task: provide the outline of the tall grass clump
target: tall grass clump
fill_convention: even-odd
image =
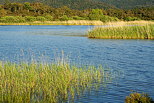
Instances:
[[[65,101],[65,102],[69,99],[73,100],[77,95],[80,96],[80,95],[84,90],[89,89],[100,84],[104,84],[105,82],[110,77],[109,72],[105,72],[103,68],[101,67],[97,68],[93,67],[88,67],[84,68],[73,66],[68,65],[70,64],[46,64],[31,62],[33,63],[18,63],[20,64],[14,63],[4,62],[0,62],[0,102],[3,103],[56,103]]]
[[[91,38],[109,39],[154,39],[154,24],[146,24],[144,25],[135,25],[137,26],[133,25],[129,26],[130,25],[116,26],[110,25],[107,27],[97,27],[92,30],[88,32],[88,37]]]
[[[125,102],[126,103],[154,103],[154,102],[150,96],[149,98],[149,95],[144,93],[140,93],[142,94],[138,93],[134,92],[136,93],[131,93],[130,95],[126,97]]]

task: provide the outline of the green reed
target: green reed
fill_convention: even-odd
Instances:
[[[47,64],[33,62],[28,64],[29,63],[18,63],[20,64],[5,62],[0,62],[0,102],[3,103],[54,103],[66,101],[69,99],[73,100],[77,95],[80,96],[85,89],[89,89],[90,91],[90,88],[96,87],[101,84],[105,84],[106,81],[110,79],[110,74],[109,72],[105,72],[103,68],[102,67],[98,67],[98,68],[92,66],[80,68],[82,67],[72,66],[68,64],[53,64],[45,63]]]
[[[97,27],[92,30],[88,32],[88,37],[90,38],[111,39],[154,39],[154,25],[152,24],[147,24],[143,25],[139,26],[140,25],[134,26],[125,26],[127,25],[119,26],[112,26],[112,25],[108,27]]]

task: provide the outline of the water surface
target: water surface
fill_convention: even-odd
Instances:
[[[93,92],[88,96],[86,92],[82,97],[76,99],[75,102],[78,103],[124,103],[125,96],[129,95],[131,89],[140,92],[144,92],[150,94],[151,97],[154,98],[154,68],[154,40],[124,40],[102,39],[88,39],[85,35],[89,29],[93,28],[93,26],[0,26],[0,60],[7,60],[17,62],[20,60],[30,60],[33,56],[38,59],[43,54],[49,57],[48,59],[53,59],[63,51],[65,55],[69,57],[70,62],[75,63],[82,65],[102,65],[111,69],[115,74],[117,70],[118,71],[122,72],[121,77],[115,80],[110,84],[108,84],[107,88],[100,88],[98,92]]]

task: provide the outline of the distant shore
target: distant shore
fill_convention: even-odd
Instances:
[[[43,22],[37,21],[33,22],[19,23],[0,23],[0,25],[103,25],[104,23],[100,21],[96,21],[84,20],[70,20],[68,21],[47,21]]]
[[[147,23],[154,24],[154,22],[150,21],[132,21],[126,22],[124,21],[110,22],[105,23],[101,21],[92,20],[94,21],[90,20],[69,20],[67,21],[47,21],[43,22],[37,21],[33,22],[19,23],[0,23],[0,25],[112,25],[110,24],[115,25],[124,25],[122,24],[126,25],[127,23],[127,25],[134,24],[146,24]]]

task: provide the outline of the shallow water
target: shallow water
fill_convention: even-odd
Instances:
[[[77,103],[81,102],[82,103],[123,103],[125,98],[132,90],[140,92],[144,92],[150,94],[151,97],[154,98],[154,56],[154,40],[123,40],[101,39],[89,39],[84,37],[89,29],[93,28],[93,26],[0,26],[0,60],[7,60],[17,62],[21,60],[25,60],[29,61],[33,57],[36,59],[42,59],[41,56],[43,54],[49,58],[45,58],[45,60],[51,60],[60,55],[63,50],[64,55],[68,56],[70,63],[76,63],[80,65],[88,65],[86,64],[95,65],[102,65],[107,68],[110,68],[116,76],[120,72],[120,77],[113,81],[112,83],[108,84],[106,88],[101,88],[96,92],[94,91],[90,94],[85,93],[84,95],[79,98],[76,98],[75,102]]]

